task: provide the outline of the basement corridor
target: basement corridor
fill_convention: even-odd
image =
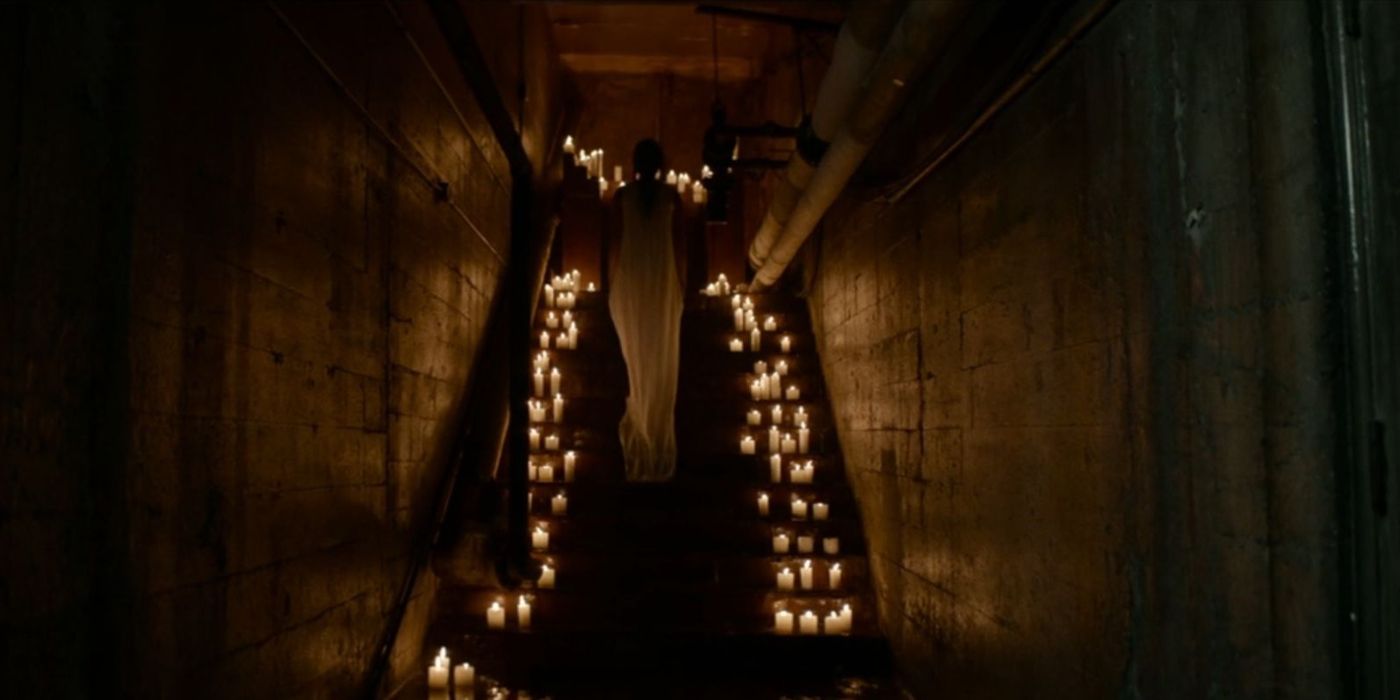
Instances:
[[[0,698],[578,699],[1323,698],[1400,698],[1400,323],[1400,3],[1384,0],[712,0],[280,0],[179,3],[9,0],[0,14]]]

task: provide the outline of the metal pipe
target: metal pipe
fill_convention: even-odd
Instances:
[[[910,2],[866,81],[867,87],[858,107],[839,132],[802,193],[752,283],[758,290],[773,285],[859,166],[873,144],[907,97],[907,87],[939,53],[967,8],[967,3],[955,0],[919,1]]]
[[[791,158],[783,177],[778,180],[764,220],[749,250],[750,263],[756,269],[762,266],[822,156],[827,144],[836,134],[850,112],[859,94],[862,81],[879,55],[880,47],[887,39],[899,14],[901,0],[872,0],[855,4],[838,36],[831,63],[821,82],[805,137],[800,137],[797,155]]]

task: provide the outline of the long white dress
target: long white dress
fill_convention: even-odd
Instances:
[[[619,431],[628,480],[637,481],[664,481],[674,475],[676,458],[674,415],[678,378],[680,331],[683,300],[675,266],[672,238],[672,217],[676,199],[668,187],[657,186],[652,210],[646,212],[639,185],[619,189],[622,231],[618,262],[610,285],[609,306],[627,368],[630,390]]]

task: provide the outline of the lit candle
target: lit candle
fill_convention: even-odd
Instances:
[[[777,373],[781,376],[786,376],[788,373],[788,363],[784,360],[780,360],[776,365],[776,369]]]
[[[770,457],[770,479],[772,483],[781,483],[781,458],[779,454],[772,454]]]
[[[551,434],[545,438],[544,442],[546,450],[553,451],[558,451],[560,444],[560,437],[556,434]]]
[[[737,309],[741,308],[741,296],[737,294],[734,294],[731,299],[732,308]]]
[[[780,635],[790,635],[793,633],[794,617],[792,613],[784,610],[780,610],[775,613],[775,632]]]
[[[776,574],[777,582],[777,588],[781,591],[791,591],[794,587],[794,574],[787,566]]]
[[[741,454],[751,455],[755,454],[755,443],[752,437],[746,435],[741,438],[740,442]]]
[[[791,340],[789,336],[783,336],[780,340],[780,345],[782,353],[788,353],[791,349]]]
[[[760,344],[760,331],[753,329],[750,334],[750,347],[751,351],[756,352],[759,350]]]
[[[753,312],[751,311],[746,311],[745,316],[744,325],[745,329],[750,331],[757,330],[757,325],[756,318]]]
[[[563,423],[564,407],[564,400],[561,395],[556,393],[553,403],[553,421],[556,423]]]
[[[531,606],[522,594],[518,599],[517,608],[518,627],[522,630],[528,630],[531,625]]]
[[[794,423],[800,425],[807,422],[807,412],[805,411],[805,407],[799,406],[792,417]]]
[[[800,618],[800,633],[804,635],[814,635],[818,633],[818,617],[810,610],[804,612]]]
[[[790,401],[797,401],[800,397],[800,390],[794,385],[787,387],[786,394],[786,399]]]
[[[555,585],[556,570],[547,563],[542,565],[540,578],[538,580],[538,586],[543,589],[553,589]]]
[[[545,306],[552,309],[556,304],[555,291],[553,286],[549,284],[546,284],[543,289],[544,293]]]
[[[569,345],[571,349],[577,349],[578,328],[576,323],[570,322],[568,332]]]
[[[576,154],[576,148],[571,135],[565,137],[566,138],[563,145],[563,151],[568,154]]]
[[[829,513],[829,507],[827,503],[821,502],[817,502],[812,505],[813,515],[813,519],[819,521],[824,521],[828,519]]]
[[[743,343],[738,337],[730,339],[729,348],[731,352],[742,352],[743,348]]]
[[[756,409],[752,409],[747,414],[747,424],[751,426],[757,426],[761,424],[761,412]]]
[[[767,374],[759,374],[757,380],[759,384],[759,392],[761,399],[766,399],[770,397],[771,393],[771,381]]]
[[[797,451],[797,442],[792,437],[790,433],[784,433],[781,442],[781,452],[785,454],[791,454]]]
[[[505,625],[505,611],[499,600],[493,602],[486,612],[488,627],[490,629],[504,629]]]
[[[768,494],[764,493],[760,493],[757,500],[759,515],[765,517],[769,515],[769,502],[770,500]]]
[[[540,345],[542,349],[548,349],[550,337],[548,331],[541,331],[540,336]]]
[[[754,309],[754,303],[751,297],[746,296],[742,304],[742,308],[750,311]]]
[[[776,322],[773,316],[767,316],[764,322],[763,330],[771,332],[776,331]]]
[[[538,450],[540,447],[540,434],[537,428],[529,428],[529,446],[531,450]]]
[[[798,553],[812,553],[814,548],[814,538],[809,535],[799,535],[797,539]]]
[[[769,432],[768,451],[773,454],[779,453],[781,450],[780,434],[776,426],[771,426]]]
[[[574,479],[574,474],[577,458],[575,451],[569,451],[564,454],[563,464],[564,468],[564,480],[571,483]]]
[[[458,697],[466,697],[465,691],[474,685],[475,669],[468,663],[463,663],[454,668],[453,678],[454,684],[458,691]]]
[[[560,394],[560,387],[562,376],[558,368],[551,369],[550,378],[550,394]]]
[[[771,421],[773,425],[781,425],[783,416],[782,404],[775,404],[771,410]]]
[[[761,375],[766,373],[768,365],[764,360],[759,360],[754,363],[754,373]]]
[[[587,286],[586,291],[591,293],[597,291],[594,282],[589,282]]]
[[[790,544],[790,538],[784,533],[780,533],[772,538],[774,552],[778,554],[784,554],[788,552]]]
[[[783,397],[781,388],[782,384],[781,375],[776,371],[769,375],[769,390],[770,388],[769,398],[773,400],[781,400]]]
[[[813,571],[810,560],[804,560],[803,564],[800,570],[801,586],[803,590],[811,590],[813,587]]]
[[[599,195],[605,195],[608,189],[608,182],[605,178],[600,176],[597,181],[598,183]]]
[[[540,551],[544,551],[548,549],[549,543],[549,532],[541,525],[537,525],[532,534],[532,545],[535,550]]]
[[[827,537],[823,539],[823,551],[828,555],[835,555],[839,554],[839,537]]]
[[[535,368],[543,371],[549,369],[549,354],[543,351],[537,354],[535,362]]]
[[[614,176],[614,181],[618,183],[623,183],[623,169],[621,165],[615,165],[613,170]]]
[[[538,480],[538,468],[532,460],[528,460],[527,463],[529,480],[534,481]]]
[[[842,621],[838,612],[832,610],[826,617],[824,623],[824,632],[827,634],[838,634],[842,633]]]
[[[750,385],[751,397],[754,401],[760,401],[766,399],[766,393],[762,384],[761,380],[753,380]]]
[[[742,309],[735,309],[733,314],[734,326],[736,332],[741,332],[745,330],[745,325],[744,321],[745,317]]]
[[[804,499],[794,497],[791,503],[792,516],[794,520],[806,520],[808,511],[808,505]]]
[[[559,516],[566,515],[567,507],[567,497],[562,491],[552,497],[550,502],[552,515]]]
[[[545,406],[543,401],[536,401],[532,400],[528,402],[530,416],[530,420],[536,422],[543,422],[546,420],[545,413]]]
[[[537,473],[538,481],[543,482],[552,482],[554,479],[554,469],[552,464],[546,463],[538,468]]]
[[[840,586],[842,572],[840,563],[832,563],[829,567],[828,571],[829,585],[830,589],[838,589]]]
[[[841,611],[842,627],[842,633],[851,633],[853,622],[853,613],[850,605],[844,603]]]
[[[534,373],[533,377],[534,395],[539,396],[544,396],[544,375],[542,371],[537,369]]]
[[[706,199],[707,190],[700,182],[695,182],[693,188],[693,198],[692,200],[694,204],[704,204]]]
[[[432,665],[428,669],[428,687],[431,689],[446,689],[448,684],[448,675],[450,671],[450,661],[445,655],[445,647],[434,660]]]
[[[810,441],[810,432],[805,423],[799,425],[798,436],[798,451],[805,454],[809,451]]]
[[[558,335],[555,345],[556,349],[569,349],[569,337],[566,331],[561,331]]]
[[[559,323],[558,317],[554,311],[548,311],[546,318],[546,327],[552,329],[557,328]]]
[[[566,328],[574,323],[573,312],[565,310],[561,318],[561,325]]]
[[[668,171],[668,172],[665,180],[666,184],[674,186],[678,184],[678,178],[677,173],[673,170]]]

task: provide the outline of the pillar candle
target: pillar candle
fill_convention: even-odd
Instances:
[[[800,425],[806,423],[808,419],[808,416],[804,406],[799,406],[794,413],[792,417],[794,424]]]
[[[789,336],[783,336],[780,341],[780,345],[782,353],[787,353],[791,351],[791,340]]]
[[[769,375],[770,399],[775,400],[782,400],[781,381],[781,375],[775,371]]]
[[[556,302],[554,289],[552,285],[546,284],[544,287],[544,294],[545,306],[550,308],[554,307]]]
[[[522,594],[518,599],[517,608],[518,629],[525,630],[530,629],[531,623],[531,606]]]
[[[832,610],[826,617],[824,621],[824,630],[825,634],[842,634],[841,624],[842,620],[838,612]]]
[[[546,420],[545,407],[543,401],[532,401],[529,402],[529,411],[531,420],[537,422],[543,422]]]
[[[781,571],[777,573],[777,588],[781,591],[791,591],[794,587],[794,575],[790,568],[784,567]]]
[[[756,401],[760,401],[765,399],[766,395],[759,380],[753,380],[750,387],[751,393],[751,398]]]
[[[755,454],[755,442],[751,436],[743,436],[740,441],[741,454],[751,455]]]
[[[591,293],[597,291],[596,287],[594,282],[589,282],[587,286],[586,291]]]
[[[732,308],[737,309],[741,308],[741,302],[742,300],[740,295],[736,294],[731,297],[731,302]]]
[[[828,573],[829,588],[833,589],[837,589],[840,587],[842,572],[840,563],[833,563],[829,566]]]
[[[752,409],[747,414],[747,424],[751,426],[757,426],[761,424],[761,412],[756,409]]]
[[[431,689],[446,689],[448,684],[448,676],[450,672],[450,662],[447,657],[440,655],[434,659],[433,663],[428,669],[428,687]]]
[[[542,350],[536,357],[536,368],[543,371],[549,369],[549,354]]]
[[[561,320],[561,324],[565,329],[574,324],[574,320],[573,315],[571,311],[564,311]]]
[[[486,613],[488,626],[489,629],[504,629],[505,625],[505,612],[499,600],[491,604]]]
[[[791,508],[792,516],[794,520],[806,520],[808,512],[808,504],[802,498],[793,498],[790,504]]]
[[[813,587],[813,571],[810,560],[804,560],[803,564],[800,570],[800,574],[801,586],[803,590],[811,590]]]
[[[796,452],[797,448],[797,443],[789,433],[784,433],[781,442],[781,451],[785,454],[791,454]]]
[[[792,613],[784,610],[775,611],[775,632],[780,635],[790,635],[793,633],[794,617]]]
[[[544,464],[538,468],[538,481],[543,482],[552,482],[554,479],[554,469],[552,464]]]
[[[778,454],[772,454],[770,457],[770,479],[772,483],[781,483],[781,456]]]
[[[454,668],[453,677],[453,683],[458,691],[457,696],[466,698],[465,691],[474,685],[475,673],[475,669],[468,663],[462,663]]]
[[[556,423],[562,423],[564,414],[564,400],[561,395],[556,393],[553,403],[553,421]]]
[[[818,633],[818,617],[810,610],[804,612],[800,618],[800,633],[804,635],[814,635]]]
[[[823,551],[828,555],[835,555],[839,554],[839,537],[827,537],[823,539]]]
[[[665,183],[673,186],[678,184],[678,178],[677,173],[673,170],[669,170],[666,176]]]
[[[542,371],[538,369],[536,369],[533,375],[533,380],[534,396],[544,396],[544,375]]]
[[[559,516],[566,515],[567,507],[567,497],[562,491],[552,497],[550,502],[552,515]]]
[[[760,399],[768,399],[771,393],[771,389],[770,380],[767,374],[759,374],[758,377]]]
[[[758,330],[758,327],[755,315],[752,311],[745,311],[744,328],[746,330],[753,331]]]
[[[548,311],[546,318],[546,327],[552,329],[557,328],[559,323],[558,317],[554,311]]]
[[[754,363],[754,374],[763,374],[767,372],[767,364],[764,360],[759,360]]]
[[[763,330],[771,332],[776,330],[776,322],[773,316],[767,316],[764,322]]]
[[[814,548],[814,538],[809,535],[800,535],[797,539],[798,553],[812,553]]]
[[[786,391],[786,396],[787,400],[792,401],[800,400],[800,390],[795,386],[789,386]]]
[[[843,633],[849,633],[852,631],[853,621],[853,613],[850,605],[844,603],[841,611],[842,627]]]
[[[771,410],[771,421],[773,425],[781,425],[783,416],[782,404],[775,404]]]
[[[736,332],[741,332],[745,330],[745,316],[743,310],[735,308],[733,314],[734,327]]]
[[[578,328],[576,323],[570,323],[568,330],[568,337],[570,349],[577,349]]]
[[[532,534],[532,545],[535,550],[540,551],[547,550],[549,545],[549,532],[542,527],[537,525]]]
[[[619,183],[623,182],[623,169],[621,165],[615,165],[613,170],[614,172],[614,181]]]
[[[553,589],[555,586],[555,580],[556,572],[554,568],[548,564],[543,564],[541,570],[541,575],[537,582],[539,587],[543,589]]]
[[[567,154],[573,154],[577,151],[571,135],[567,135],[563,145],[563,152]]]
[[[551,369],[550,378],[550,394],[559,394],[562,376],[558,368]]]
[[[544,443],[545,449],[551,451],[558,451],[560,444],[560,437],[556,434],[551,434],[545,438]]]
[[[827,503],[821,502],[817,502],[812,505],[812,511],[813,519],[819,521],[824,521],[828,519],[829,511],[829,507]]]
[[[730,339],[729,348],[731,352],[742,352],[743,348],[743,343],[738,337]]]
[[[539,338],[540,338],[540,345],[542,349],[548,349],[550,338],[549,333],[546,329],[546,331],[541,331]]]
[[[534,490],[530,488],[527,493],[527,512],[533,512],[533,504]],[[533,473],[532,476],[533,479]]]
[[[574,472],[576,465],[577,457],[575,451],[568,451],[563,455],[564,477],[565,482],[572,482],[574,479]]]
[[[742,308],[746,310],[746,311],[750,311],[754,309],[754,303],[751,297],[746,296],[742,304]]]
[[[529,428],[529,447],[533,450],[538,450],[540,447],[540,434],[537,428]]]
[[[774,426],[770,428],[769,434],[768,449],[771,454],[775,454],[779,453],[781,449],[780,434],[777,427]]]
[[[784,554],[788,552],[790,544],[790,538],[784,533],[780,533],[773,537],[773,548],[775,553],[780,554]]]
[[[757,329],[753,329],[750,334],[750,347],[751,351],[756,352],[759,350],[760,342],[760,333]]]
[[[532,460],[527,462],[528,474],[530,481],[534,481],[538,479],[538,468]]]
[[[775,369],[780,376],[787,376],[788,372],[788,364],[785,360],[781,360],[776,363]]]
[[[805,423],[799,425],[798,436],[798,451],[805,454],[809,451],[810,441],[810,432]]]
[[[558,335],[555,344],[556,349],[569,349],[569,337],[566,331],[561,331]]]
[[[765,517],[769,515],[769,496],[765,493],[760,493],[757,500],[758,506],[758,511],[761,516]]]

